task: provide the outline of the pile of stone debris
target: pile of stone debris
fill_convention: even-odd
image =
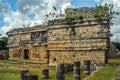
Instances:
[[[109,52],[108,56],[111,57],[116,57],[120,56],[120,51],[116,48],[114,44],[110,43],[110,48],[108,54]]]

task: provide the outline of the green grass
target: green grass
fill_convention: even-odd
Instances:
[[[20,80],[20,70],[23,69],[28,69],[30,73],[38,75],[39,80],[43,80],[41,78],[42,73],[41,75],[41,72],[43,68],[48,68],[49,70],[49,77],[51,78],[47,79],[44,80],[55,80],[55,74],[56,70],[55,72],[55,66],[51,66],[38,64],[30,63],[24,63],[14,60],[0,60],[0,80]],[[73,80],[73,72],[69,72],[65,74],[65,80]],[[83,70],[82,72],[81,70],[81,75],[83,75]],[[81,77],[83,78],[84,76]]]
[[[20,70],[23,69],[28,69],[30,72],[31,73],[38,75],[39,80],[43,80],[41,78],[41,70],[44,68],[48,68],[49,70],[49,77],[51,78],[47,79],[44,80],[55,80],[55,71],[56,73],[55,68],[55,66],[51,66],[45,65],[37,64],[30,62],[24,63],[20,61],[14,60],[0,60],[0,80],[20,80]],[[108,65],[104,67],[90,75],[91,76],[84,80],[112,80],[113,76],[114,77],[116,70],[117,72],[118,67],[116,66],[110,66]],[[120,64],[120,58],[110,58],[109,61],[110,64]],[[65,74],[65,80],[74,80],[73,77],[73,72],[67,72],[69,73]],[[85,78],[84,73],[83,75],[83,71],[81,71],[81,77],[82,79]]]
[[[116,57],[118,58],[109,58],[109,63],[112,64],[120,64],[120,57]]]
[[[19,72],[21,70],[11,69],[0,69],[0,80],[19,80],[20,77]]]
[[[70,72],[66,74],[65,75],[65,80],[74,80],[73,73],[74,72]],[[82,69],[80,74],[82,75],[80,76],[82,80],[83,78],[84,80],[85,76],[83,73],[83,71]]]
[[[112,80],[112,78],[113,78],[116,71],[117,71],[118,67],[110,66],[106,66],[102,68],[94,73],[90,76],[85,79],[86,80]]]

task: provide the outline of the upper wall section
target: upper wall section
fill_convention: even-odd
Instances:
[[[36,44],[38,45],[38,40],[39,42],[43,41],[43,39],[44,37],[44,40],[48,40],[46,38],[47,31],[47,27],[45,26],[43,26],[39,25],[39,26],[24,28],[20,28],[14,29],[10,31],[7,33],[8,37],[8,47],[19,47],[19,46],[24,44],[24,45],[29,43],[33,45]],[[39,39],[41,39],[42,37],[42,40]]]
[[[43,31],[47,29],[47,27],[43,25],[36,25],[38,26],[31,27],[19,28],[14,29],[8,32],[7,31],[7,35],[19,34],[23,33],[27,33],[39,31]]]
[[[99,19],[92,19],[90,20],[86,20],[81,23],[80,22],[82,21],[78,20],[73,22],[75,24],[67,25],[58,25],[50,26],[50,28],[48,30],[48,50],[89,50],[93,49],[91,50],[96,50],[107,49],[107,45],[108,45],[107,43],[110,35],[109,34],[109,26],[108,28],[106,21],[105,23],[104,18],[102,22],[98,22],[97,20]]]
[[[85,18],[92,18],[94,16],[92,14],[94,10],[94,8],[90,8],[85,7],[76,9],[70,8],[66,9],[65,13],[66,11],[66,15],[69,15],[75,18],[78,18],[78,20],[81,16]]]

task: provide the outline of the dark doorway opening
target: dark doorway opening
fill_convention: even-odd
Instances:
[[[28,60],[29,58],[29,49],[24,49],[24,59]]]

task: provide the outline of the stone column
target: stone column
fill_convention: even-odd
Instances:
[[[56,80],[64,80],[64,64],[62,63],[58,63],[56,66]]]
[[[27,78],[24,80],[38,80],[38,76],[33,74],[29,74],[28,76],[27,74]]]
[[[78,61],[74,62],[74,80],[80,80],[80,63],[81,62]]]
[[[26,74],[29,73],[29,70],[21,70],[20,73],[20,79],[22,80],[26,80]]]
[[[87,77],[90,73],[90,60],[85,60],[83,64],[84,68],[83,66],[84,70],[84,73]]]
[[[42,79],[48,79],[49,77],[49,69],[43,69],[42,72]]]

